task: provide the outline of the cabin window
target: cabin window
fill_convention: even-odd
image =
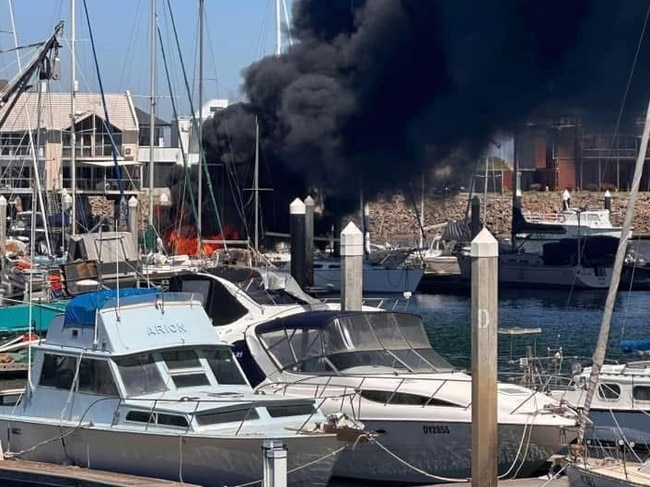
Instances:
[[[634,386],[633,389],[633,397],[635,400],[644,401],[650,401],[650,387],[646,386]]]
[[[22,392],[19,392],[15,393],[9,393],[2,395],[0,395],[0,405],[5,406],[15,406],[19,401],[22,396]]]
[[[169,370],[174,370],[190,368],[200,368],[201,366],[197,355],[195,351],[185,349],[183,350],[167,351],[162,353],[163,361],[164,359],[166,365]]]
[[[159,371],[155,361],[151,353],[142,353],[134,355],[122,357],[115,359],[115,363],[117,364],[127,396],[134,396],[160,392],[167,390],[166,386]]]
[[[361,397],[373,402],[394,404],[397,405],[433,406],[460,407],[459,405],[434,398],[412,394],[404,393],[393,393],[393,391],[367,390],[362,390],[360,393]]]
[[[302,403],[304,404],[285,405],[271,406],[267,406],[267,410],[270,416],[274,418],[279,417],[310,415],[315,414],[316,410],[314,404],[310,403]]]
[[[129,411],[125,420],[134,422],[167,426],[187,428],[188,424],[187,419],[183,416],[161,413],[153,413],[141,411]]]
[[[207,377],[204,373],[196,373],[192,374],[186,374],[172,375],[171,377],[174,383],[177,388],[183,388],[199,386],[210,385],[209,381]]]
[[[115,397],[119,396],[109,365],[107,361],[103,360],[94,360],[83,358],[80,365],[79,372],[79,384],[78,388],[79,392],[84,392]]]
[[[234,410],[203,413],[196,416],[197,423],[202,426],[234,422],[241,422],[247,420],[255,420],[260,418],[256,410],[252,408],[247,408],[245,409],[238,409]]]
[[[205,357],[219,384],[236,385],[245,385],[246,381],[237,364],[231,350],[227,349],[205,349]]]
[[[598,390],[598,394],[601,399],[606,400],[616,400],[620,397],[621,389],[618,384],[610,383],[604,383],[599,385]]]
[[[39,386],[53,387],[60,389],[71,390],[73,382],[77,369],[77,357],[48,354],[44,354],[43,364],[39,381]]]

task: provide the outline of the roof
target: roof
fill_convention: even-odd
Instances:
[[[71,98],[69,93],[44,93],[42,103],[41,126],[48,129],[55,130],[70,129],[70,108]],[[37,127],[38,97],[37,92],[27,92],[21,95],[2,128],[2,132],[23,132]],[[137,131],[139,127],[137,117],[129,91],[119,94],[106,94],[105,96],[110,122],[113,126],[122,131]],[[104,120],[105,116],[101,95],[97,93],[77,93],[75,100],[77,120],[81,120],[93,114]],[[3,116],[10,103],[0,110],[0,116]]]
[[[150,122],[150,113],[138,107],[135,107],[135,111],[138,122],[141,128],[149,128]],[[155,116],[155,127],[170,127],[171,123]]]

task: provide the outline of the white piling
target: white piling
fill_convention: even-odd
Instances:
[[[471,469],[472,487],[497,487],[498,436],[497,419],[497,372],[498,306],[498,242],[487,229],[483,228],[471,243],[471,257],[472,261],[471,280],[472,355],[472,446]]]
[[[305,285],[309,287],[314,286],[314,270],[313,266],[314,258],[314,215],[315,201],[311,196],[307,196],[304,201],[305,207],[305,229],[306,233],[305,238],[305,274],[306,280]]]
[[[363,254],[364,256],[363,234],[353,222],[350,222],[341,233],[340,237],[341,247],[341,302],[343,310],[350,310],[354,311],[361,310],[362,304],[363,276]]]
[[[128,201],[129,214],[128,223],[128,227],[129,231],[132,235],[136,250],[138,247],[138,211],[137,209],[138,205],[138,201],[136,197],[132,196]]]
[[[611,212],[611,194],[609,190],[606,190],[605,194],[604,195],[604,209]]]
[[[563,191],[562,198],[562,211],[566,211],[570,210],[571,204],[571,195],[567,188]]]
[[[287,487],[287,450],[284,446],[281,440],[270,439],[263,442],[263,487]]]

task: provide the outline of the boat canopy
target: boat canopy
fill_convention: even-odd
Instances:
[[[128,297],[154,294],[160,291],[148,288],[125,288],[117,290],[105,290],[84,294],[73,298],[67,306],[65,312],[64,327],[74,327],[78,328],[82,327],[94,327],[96,322],[96,311],[102,309],[106,303],[115,299]]]
[[[386,368],[412,372],[437,372],[454,370],[453,366],[432,349],[420,317],[414,314],[395,312],[367,312],[315,311],[297,314],[271,321],[257,326],[256,333],[266,350],[286,369],[299,372],[316,373],[386,373]]]

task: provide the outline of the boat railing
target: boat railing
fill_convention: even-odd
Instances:
[[[366,297],[362,298],[362,305],[373,307],[379,309],[395,311],[402,310],[406,310],[409,306],[411,295],[409,292],[406,296],[388,297]],[[339,297],[326,297],[321,299],[321,301],[328,304],[342,304],[342,299]]]
[[[185,434],[189,433],[191,425],[191,418],[197,417],[200,406],[222,406],[226,404],[238,404],[246,407],[246,412],[243,418],[239,420],[235,435],[239,435],[244,425],[250,418],[255,409],[259,407],[265,407],[271,404],[275,404],[275,401],[269,401],[259,400],[251,401],[241,397],[223,397],[211,399],[201,398],[194,396],[183,396],[179,398],[156,398],[158,399],[131,397],[126,398],[106,397],[100,398],[90,404],[83,413],[82,418],[96,405],[101,402],[118,399],[113,415],[111,426],[115,426],[125,408],[132,407],[139,402],[152,406],[148,407],[149,419],[145,426],[145,431],[149,430],[150,425],[156,424],[157,420],[154,415],[159,413],[186,416],[190,417],[185,427]],[[318,412],[326,398],[321,398],[316,404],[313,412],[309,414],[299,427],[295,428],[296,434],[303,432],[310,432],[306,428]],[[175,412],[170,410],[158,411],[159,406],[178,404],[181,403],[195,403],[192,412],[184,411]],[[240,392],[232,394],[239,396]]]

